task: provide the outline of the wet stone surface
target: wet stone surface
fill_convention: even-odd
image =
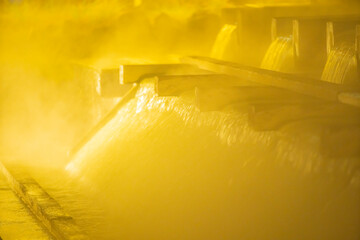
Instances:
[[[42,227],[38,223],[34,217],[15,194],[7,184],[6,179],[0,174],[0,239],[5,240],[35,240],[52,239]]]

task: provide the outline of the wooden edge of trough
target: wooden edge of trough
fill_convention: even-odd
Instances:
[[[0,171],[5,177],[9,185],[15,193],[29,210],[31,211],[39,222],[51,235],[55,240],[85,240],[90,239],[77,225],[74,219],[62,209],[62,207],[46,192],[42,188],[35,180],[30,177],[22,175],[19,181],[19,177],[8,170],[2,162],[0,162]]]
[[[178,95],[182,92],[193,89],[197,87],[215,88],[224,87],[234,87],[259,86],[258,84],[240,79],[231,76],[219,74],[204,74],[198,75],[160,75],[155,77],[157,86],[156,88],[158,96],[171,96]]]
[[[326,101],[337,102],[350,105],[357,107],[360,107],[359,94],[360,90],[359,86],[351,86],[339,85],[318,80],[297,76],[290,74],[278,72],[241,65],[236,63],[232,63],[205,57],[186,57],[181,59],[185,63],[192,64],[202,69],[218,73],[241,78],[261,84],[275,87],[322,99]],[[341,98],[343,92],[352,93],[347,95],[346,102],[342,96]]]

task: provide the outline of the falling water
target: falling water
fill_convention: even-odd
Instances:
[[[283,71],[289,68],[292,63],[293,54],[292,37],[278,37],[273,41],[269,47],[261,64],[261,68],[262,68],[275,71]]]
[[[67,166],[67,171],[97,196],[96,205],[105,208],[109,215],[97,228],[102,239],[243,239],[279,239],[279,235],[286,239],[330,239],[335,233],[344,236],[358,236],[358,231],[349,223],[354,221],[358,197],[359,184],[349,185],[347,173],[357,162],[348,160],[334,161],[322,158],[317,151],[319,130],[306,128],[311,144],[299,148],[300,139],[287,132],[256,132],[247,125],[247,112],[200,112],[192,105],[187,104],[179,97],[156,97],[151,82],[142,86],[135,99],[131,101],[100,131],[88,143]],[[345,190],[339,196],[339,191],[345,186]],[[291,223],[284,228],[284,223]],[[346,225],[346,231],[342,230]]]
[[[226,24],[222,27],[222,28],[218,34],[212,49],[211,56],[212,58],[221,59],[225,56],[227,49],[233,37],[233,35],[237,27],[236,25]]]
[[[343,84],[350,80],[351,81],[353,77],[352,74],[356,67],[356,57],[354,47],[349,46],[345,45],[340,45],[342,46],[336,47],[331,50],[326,63],[321,79],[328,82],[339,84]]]

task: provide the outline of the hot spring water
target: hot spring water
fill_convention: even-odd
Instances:
[[[266,70],[281,71],[285,71],[291,67],[294,55],[293,52],[292,37],[278,37],[272,42],[267,51],[265,55],[261,64],[261,68],[268,69]]]
[[[344,44],[331,50],[326,63],[321,79],[324,81],[340,84],[343,84],[347,81],[351,83],[356,77],[356,57],[354,47],[348,46]]]
[[[229,46],[231,42],[234,38],[235,30],[237,29],[237,25],[225,24],[220,31],[217,36],[212,49],[211,56],[213,58],[219,59],[223,59],[226,55]],[[233,52],[236,49],[232,49]]]

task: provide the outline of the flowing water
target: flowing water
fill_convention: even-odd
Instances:
[[[211,56],[213,58],[219,59],[223,59],[226,54],[226,52],[229,47],[230,43],[234,37],[235,30],[237,29],[237,25],[225,24],[220,31],[217,36],[212,49]]]
[[[250,239],[349,239],[355,239],[360,236],[357,226],[359,222],[359,174],[355,171],[357,159],[324,159],[318,152],[320,128],[316,127],[301,128],[295,125],[301,136],[292,137],[291,132],[283,131],[256,132],[247,125],[247,112],[199,112],[193,105],[185,103],[180,97],[156,97],[151,82],[142,86],[135,99],[131,101],[101,130],[87,144],[66,167],[68,173],[89,192],[94,196],[92,200],[96,206],[101,208],[104,219],[100,222],[95,215],[87,228],[96,223],[96,229],[93,236],[97,239]],[[74,208],[74,202],[69,205],[65,199],[64,204]]]
[[[342,45],[333,49],[332,49],[328,57],[321,79],[325,81],[338,84],[342,84],[353,81],[356,77],[356,57],[354,48],[346,45]]]
[[[142,85],[136,97],[132,100],[79,151],[63,170],[37,169],[31,173],[50,195],[54,197],[76,220],[92,239],[144,239],[148,240],[189,239],[199,240],[204,239],[359,239],[360,176],[357,158],[325,158],[319,152],[321,141],[322,127],[315,124],[303,125],[296,123],[278,131],[254,131],[248,124],[248,111],[227,111],[199,112],[193,104],[189,104],[181,97],[158,97],[154,92],[154,85],[150,82]],[[131,45],[135,48],[142,46],[146,49],[153,49],[137,42],[133,39],[152,39],[138,33],[144,26],[140,16],[140,25],[129,26],[126,18],[127,31],[116,31],[116,39],[112,33],[104,41],[93,37],[90,27],[81,21],[78,28],[72,28],[72,21],[65,21],[68,32],[54,31],[54,35],[67,36],[65,40],[72,44],[61,47],[67,51],[69,56],[82,56],[90,53],[89,49],[96,51],[92,54],[122,52]],[[263,62],[263,68],[282,71],[287,67],[287,59],[292,57],[291,38],[280,38],[272,43]],[[212,57],[223,59],[235,37],[236,26],[227,24],[220,31],[213,47]],[[58,38],[39,38],[33,38],[36,48],[28,44],[29,38],[24,45],[13,44],[14,51],[20,49],[53,49],[53,46],[43,47],[45,43],[58,43]],[[133,28],[137,30],[134,38],[129,38],[130,44],[119,44],[120,40],[132,33]],[[99,27],[95,35],[103,36],[112,26]],[[33,148],[37,138],[32,137],[24,139]],[[48,121],[54,124],[44,130],[59,128],[59,121]],[[115,24],[114,18],[94,22]],[[102,13],[104,8],[94,8],[94,13]],[[53,146],[57,144],[47,137],[45,141]],[[11,36],[12,24],[4,36]],[[25,51],[20,51],[16,56],[22,59]],[[118,8],[110,7],[109,12],[119,12]],[[35,55],[29,51],[28,58],[32,61]],[[86,11],[73,10],[74,16]],[[61,14],[53,18],[57,25]],[[30,87],[42,86],[32,81]],[[70,99],[68,107],[77,101]],[[17,141],[24,137],[16,134]],[[12,39],[25,39],[16,35]],[[142,56],[145,51],[140,48],[139,52]],[[79,39],[86,41],[78,45]],[[55,119],[64,119],[57,115]],[[77,32],[84,33],[78,37]],[[46,29],[57,29],[51,26]],[[42,18],[40,22],[48,22]],[[90,30],[84,32],[77,29]]]
[[[272,42],[267,51],[265,55],[261,64],[261,68],[276,71],[285,71],[290,68],[293,63],[293,56],[294,56],[293,52],[292,37],[278,37]]]

